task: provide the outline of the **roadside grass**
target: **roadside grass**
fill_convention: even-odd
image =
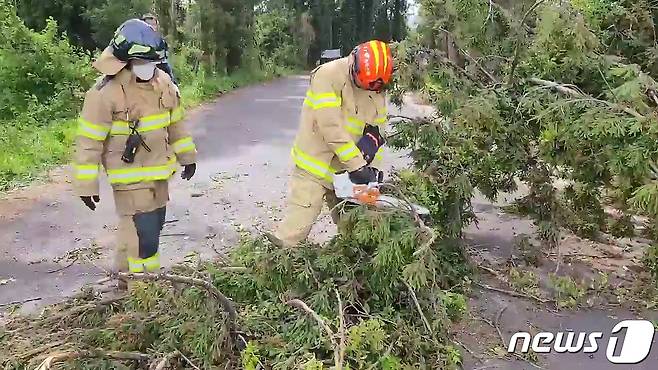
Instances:
[[[25,124],[31,119],[19,117],[10,121],[0,121],[0,191],[5,191],[24,186],[36,180],[41,179],[47,170],[55,166],[63,164],[69,161],[73,148],[73,142],[75,137],[76,121],[75,117],[68,119],[56,119],[41,125]],[[272,72],[260,70],[245,70],[238,70],[230,76],[220,75],[206,77],[201,73],[187,84],[181,87],[182,101],[186,108],[192,108],[234,89],[293,73],[295,71],[283,69]]]

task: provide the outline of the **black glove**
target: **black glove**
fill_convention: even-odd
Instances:
[[[349,177],[351,182],[355,184],[363,185],[378,181],[380,171],[372,167],[365,166],[357,170],[349,173]]]
[[[375,168],[374,168],[377,172],[377,181],[378,183],[382,183],[383,182],[384,172]]]
[[[370,125],[366,125],[364,129],[362,138],[358,141],[357,146],[361,152],[368,165],[374,160],[376,154],[380,148],[386,141],[380,133],[378,127]]]
[[[371,135],[375,137],[379,143],[379,147],[385,144],[385,139],[381,134],[378,126],[377,126],[366,124],[363,131],[363,135]]]
[[[185,165],[184,168],[183,172],[181,174],[181,178],[189,181],[194,175],[196,170],[196,165],[194,162],[193,164]]]
[[[87,207],[93,211],[96,209],[96,203],[99,203],[100,199],[99,195],[95,195],[93,196],[82,196],[80,197],[83,202]]]

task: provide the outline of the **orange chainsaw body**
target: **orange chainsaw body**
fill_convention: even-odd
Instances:
[[[380,194],[379,188],[366,185],[354,185],[353,189],[354,193],[354,198],[361,202],[365,204],[374,205],[379,198]]]

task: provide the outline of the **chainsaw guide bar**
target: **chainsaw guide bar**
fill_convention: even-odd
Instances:
[[[392,196],[380,194],[379,187],[384,184],[375,182],[365,185],[355,184],[350,180],[347,171],[339,174],[334,174],[334,189],[336,196],[340,199],[346,200],[351,203],[362,205],[369,205],[383,209],[388,208],[409,209],[409,204],[403,200]],[[429,215],[429,210],[421,205],[410,203],[416,213],[420,215]]]

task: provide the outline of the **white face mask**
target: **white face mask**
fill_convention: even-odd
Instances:
[[[144,81],[148,81],[148,80],[152,79],[155,73],[156,63],[132,63],[132,72],[140,79]]]

